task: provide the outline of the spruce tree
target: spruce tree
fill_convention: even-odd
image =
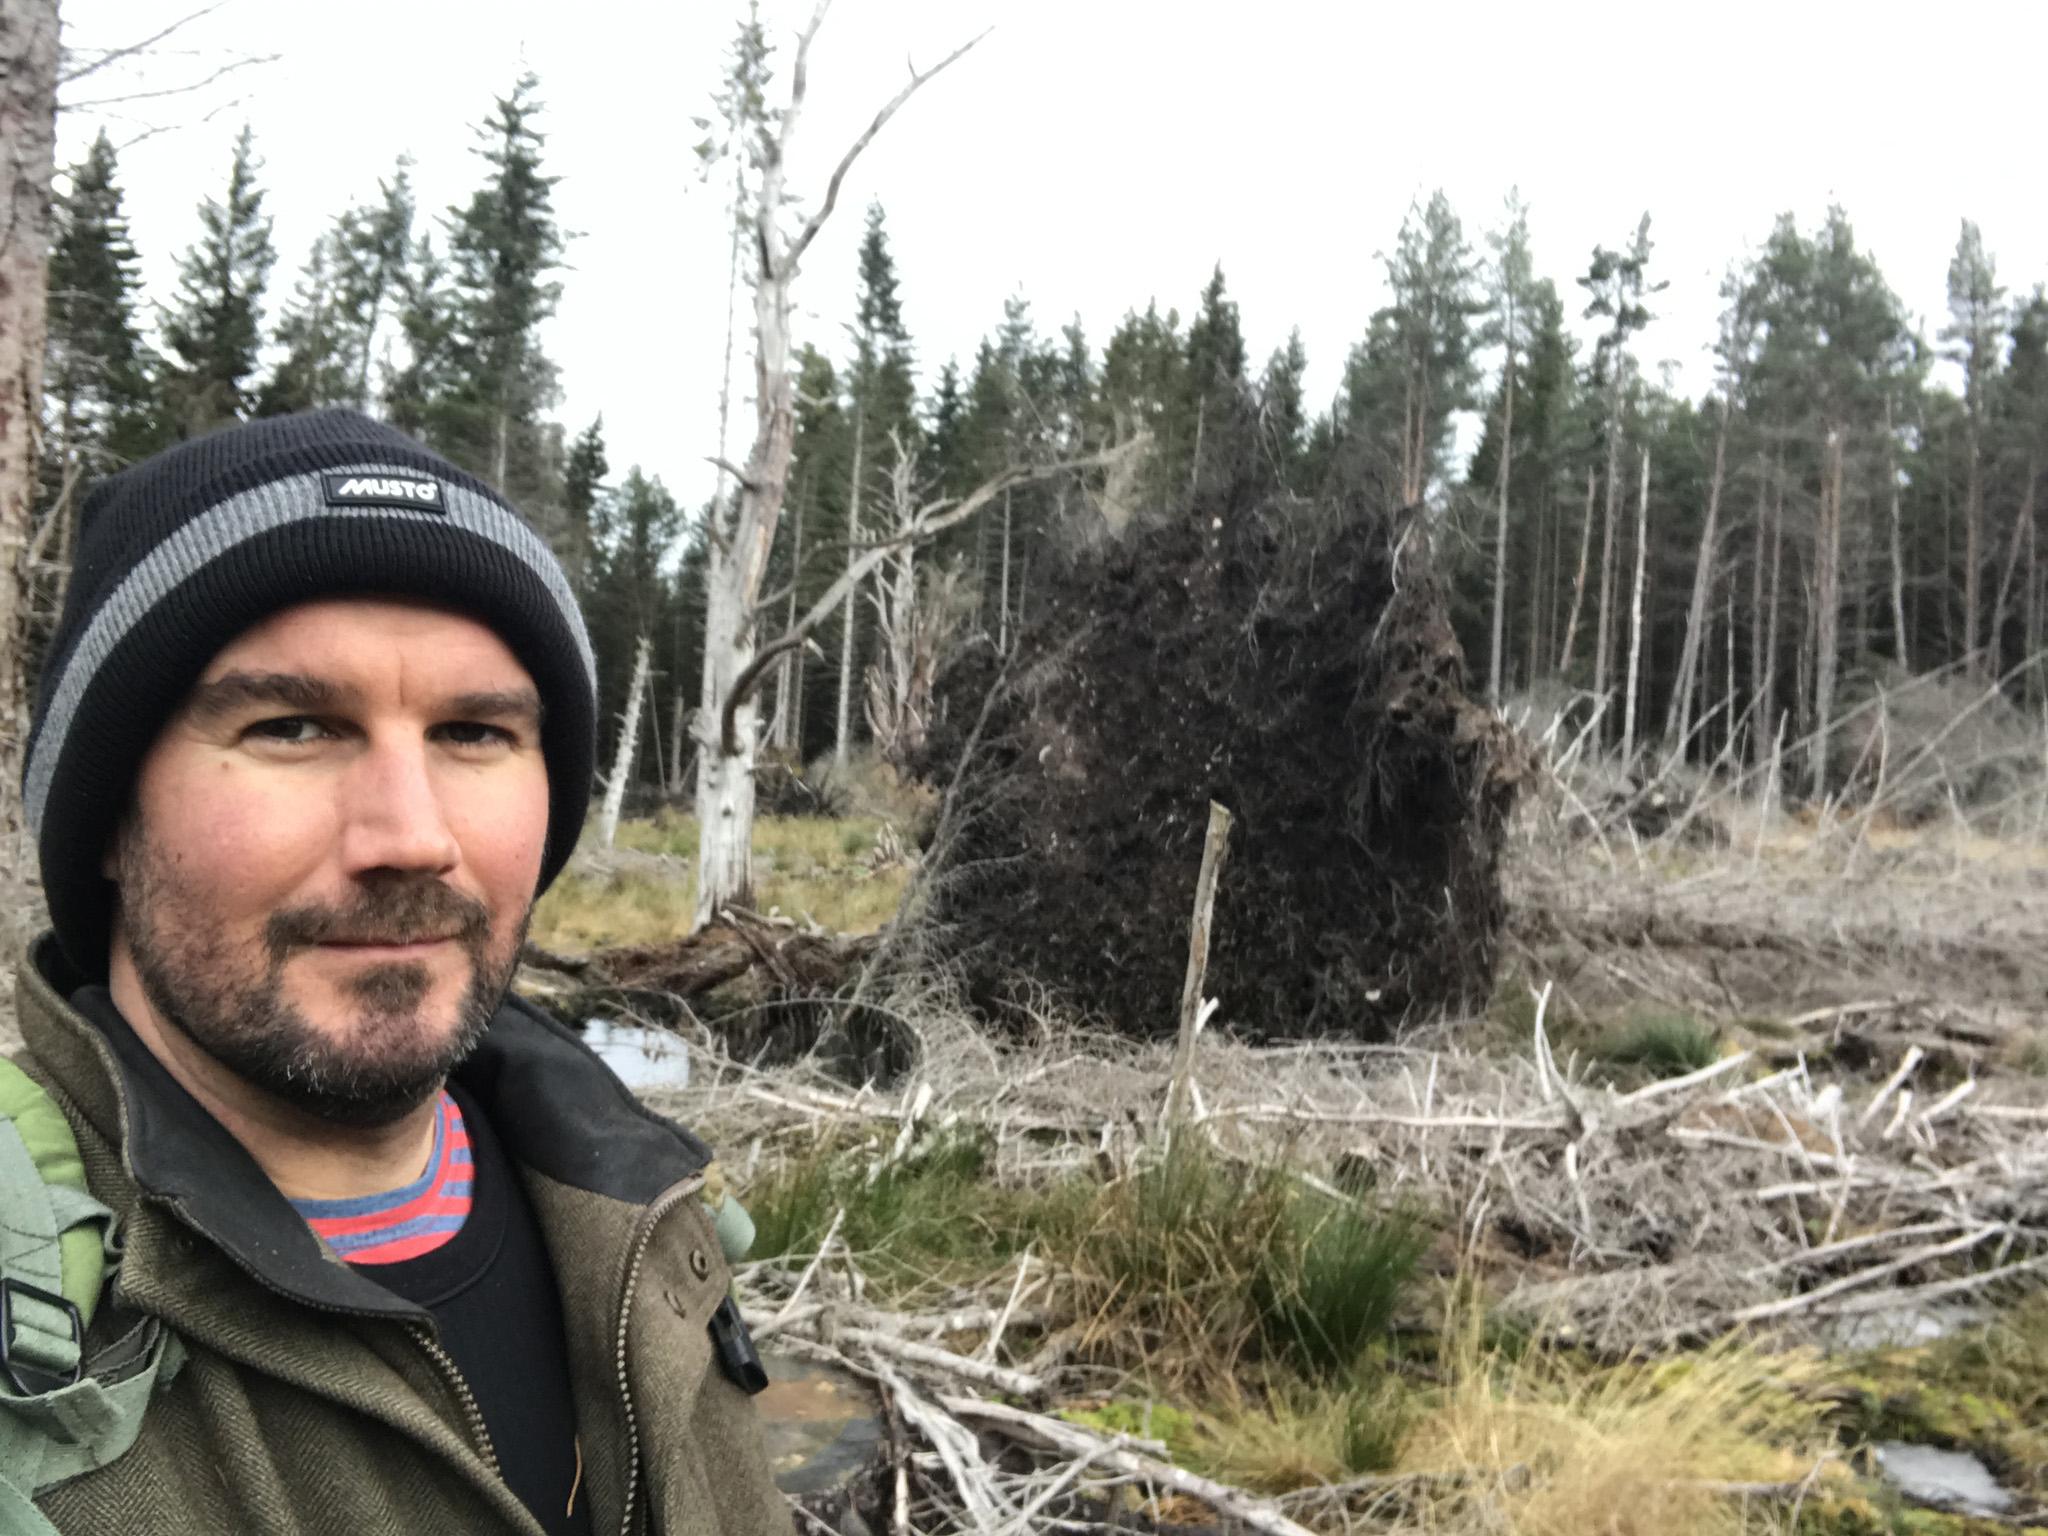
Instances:
[[[164,379],[164,411],[181,436],[197,435],[248,415],[262,337],[262,299],[275,254],[271,239],[271,220],[265,215],[251,130],[245,126],[236,142],[224,201],[205,200],[198,209],[203,235],[180,259],[176,304],[163,316],[162,331],[175,363]]]
[[[609,471],[601,414],[571,443],[564,469],[564,519],[570,545],[568,567],[571,578],[579,587],[587,605],[598,596],[592,553],[595,508],[605,489],[605,478]]]
[[[1187,491],[1192,495],[1209,486],[1227,484],[1240,470],[1248,448],[1250,425],[1246,353],[1237,306],[1228,296],[1220,261],[1203,291],[1188,331],[1178,438],[1188,444]]]
[[[1964,527],[1964,624],[1966,663],[1973,672],[1981,672],[1979,653],[1985,615],[1981,597],[1985,563],[1985,469],[1987,421],[1995,413],[2005,319],[2005,291],[1997,284],[1995,263],[1985,250],[1977,224],[1965,219],[1948,272],[1949,322],[1940,333],[1948,357],[1962,367],[1964,383],[1965,460]]]
[[[1282,489],[1299,489],[1297,479],[1308,443],[1303,383],[1307,360],[1299,326],[1291,329],[1287,344],[1270,355],[1259,386],[1259,439],[1264,463],[1269,467],[1273,479]]]

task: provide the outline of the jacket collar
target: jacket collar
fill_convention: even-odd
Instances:
[[[399,1316],[417,1310],[332,1256],[239,1143],[163,1068],[99,988],[80,991],[50,934],[35,942],[16,985],[23,1040],[47,1073],[102,1135],[117,1146],[142,1198],[167,1207],[252,1275],[287,1296],[325,1310]],[[643,1206],[709,1162],[709,1149],[693,1134],[645,1109],[575,1034],[515,996],[499,1007],[482,1042],[454,1075],[485,1113],[512,1161],[555,1182],[612,1200]]]

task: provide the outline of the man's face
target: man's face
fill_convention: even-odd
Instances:
[[[130,965],[151,1008],[238,1077],[291,1105],[341,1124],[386,1125],[426,1100],[477,1041],[513,974],[542,864],[549,807],[537,692],[530,676],[494,632],[466,617],[403,601],[340,598],[287,609],[243,634],[216,656],[141,764],[130,814],[110,849],[108,872],[120,889],[113,944],[114,973]]]

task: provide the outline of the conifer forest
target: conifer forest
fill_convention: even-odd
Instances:
[[[40,925],[18,799],[23,731],[92,483],[175,443],[248,420],[338,405],[385,420],[504,493],[555,551],[585,612],[600,690],[599,793],[577,858],[536,908],[519,983],[742,1172],[760,1233],[737,1290],[778,1383],[762,1402],[802,1530],[1771,1533],[1827,1536],[2048,1527],[2048,550],[2048,278],[1956,219],[1943,291],[1904,293],[1846,201],[1728,229],[1711,275],[1665,248],[1686,184],[1603,182],[1604,238],[1561,250],[1503,154],[1497,195],[1448,196],[1418,147],[1414,197],[1368,211],[1356,282],[1376,296],[1363,329],[1338,339],[1317,313],[1251,314],[1215,252],[1195,249],[1091,324],[1020,282],[961,350],[912,326],[945,262],[898,239],[905,209],[872,193],[869,144],[963,132],[1002,32],[927,38],[907,73],[850,83],[869,104],[848,141],[804,111],[829,39],[880,0],[735,13],[716,66],[683,72],[664,176],[717,205],[718,326],[667,343],[717,390],[715,414],[677,415],[662,466],[619,451],[599,385],[564,380],[561,309],[604,230],[570,227],[544,55],[474,105],[461,197],[425,197],[422,161],[362,165],[309,243],[280,239],[270,202],[293,178],[253,113],[198,194],[175,250],[139,249],[123,132],[54,132],[106,55],[58,44],[56,0],[0,0],[0,111],[17,211],[0,256],[0,794],[24,936]],[[1660,319],[1718,314],[1680,339]]]

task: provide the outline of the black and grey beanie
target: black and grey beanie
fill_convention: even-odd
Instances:
[[[595,745],[595,670],[586,628],[566,576],[541,537],[493,490],[399,432],[350,410],[327,410],[241,425],[177,446],[99,483],[83,502],[65,605],[42,670],[24,775],[24,796],[54,928],[68,960],[86,977],[105,976],[113,890],[100,871],[106,842],[127,805],[139,762],[207,664],[229,642],[263,618],[299,602],[352,593],[422,598],[471,614],[499,634],[534,678],[544,705],[543,744],[550,788],[550,823],[540,888],[551,883],[571,854],[587,810]]]

